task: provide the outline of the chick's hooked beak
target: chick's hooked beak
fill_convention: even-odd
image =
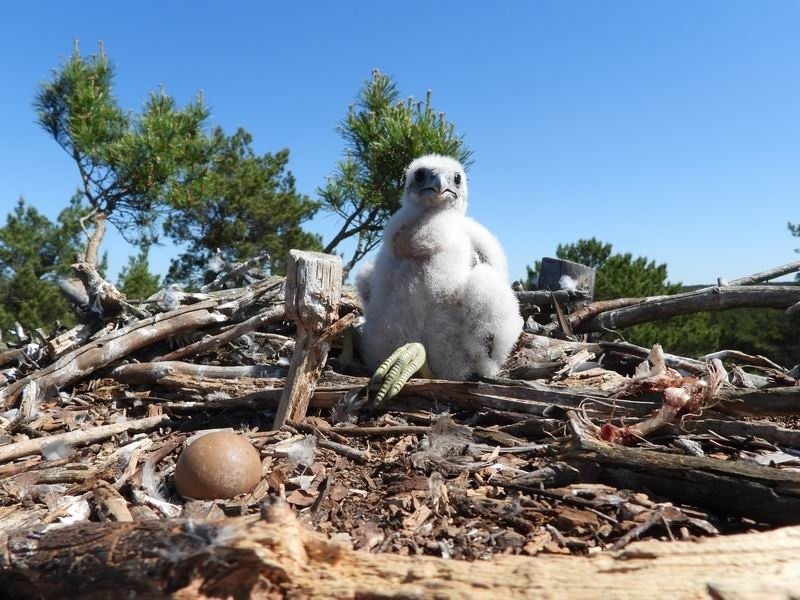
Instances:
[[[457,197],[455,191],[450,188],[446,175],[442,173],[433,173],[430,180],[431,184],[420,191],[422,192],[433,191],[439,199],[448,194],[453,198]]]

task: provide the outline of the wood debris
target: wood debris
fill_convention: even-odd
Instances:
[[[105,289],[106,301],[92,303],[94,320],[0,354],[0,584],[22,596],[58,595],[56,583],[44,570],[67,573],[89,537],[132,548],[130,561],[119,564],[109,580],[149,594],[194,593],[201,598],[248,588],[256,596],[268,597],[267,588],[303,590],[292,561],[330,562],[330,553],[369,565],[364,553],[406,560],[423,557],[475,560],[491,558],[500,573],[512,555],[547,560],[572,556],[579,570],[619,556],[642,540],[673,542],[707,540],[704,547],[717,548],[714,538],[800,524],[800,388],[796,372],[764,358],[728,351],[693,360],[619,342],[581,341],[565,334],[637,320],[656,303],[691,312],[713,295],[718,308],[753,297],[787,309],[800,300],[800,286],[776,286],[762,294],[759,276],[689,296],[592,305],[582,295],[573,311],[569,292],[555,291],[535,303],[557,302],[563,314],[543,330],[560,337],[525,333],[506,371],[493,380],[458,382],[415,379],[376,413],[368,405],[368,373],[353,359],[346,328],[357,320],[358,302],[346,288],[326,305],[329,311],[293,345],[298,308],[284,309],[285,283],[281,277],[255,278],[249,269],[245,287],[154,297],[128,310],[123,299],[108,310],[115,296],[92,276],[90,289]],[[250,493],[226,501],[192,502],[179,497],[172,482],[176,461],[189,435],[211,429],[232,429],[247,437],[259,451],[263,479]],[[264,565],[245,550],[248,543],[266,544],[278,522],[297,532],[298,547],[280,546],[278,570],[264,576]],[[184,564],[192,543],[213,560],[212,541],[240,566],[225,573]],[[303,368],[303,398],[290,401],[286,379],[292,359],[318,351],[320,364]],[[153,566],[136,545],[177,550]],[[131,574],[145,567],[157,574],[149,581]],[[469,576],[458,566],[453,591]],[[797,529],[791,529],[789,544],[797,557]],[[218,283],[232,283],[246,270],[240,269]],[[194,523],[197,540],[187,538],[187,523]],[[259,518],[266,509],[282,517]]]

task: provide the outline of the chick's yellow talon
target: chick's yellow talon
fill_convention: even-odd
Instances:
[[[397,395],[410,378],[419,370],[423,368],[427,371],[425,347],[420,343],[414,342],[400,347],[391,354],[378,368],[370,381],[374,383],[382,381],[380,388],[376,395],[375,400],[376,405]]]

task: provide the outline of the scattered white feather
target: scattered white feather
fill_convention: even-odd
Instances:
[[[143,464],[142,473],[142,489],[134,489],[134,495],[139,502],[147,504],[155,508],[168,518],[173,518],[179,516],[182,510],[180,506],[172,504],[165,499],[166,493],[166,488],[161,480],[155,471],[154,463],[147,461]]]
[[[224,262],[220,254],[220,250],[216,250],[218,251],[207,261],[206,270],[216,273],[222,272],[225,266]]]
[[[317,475],[300,475],[288,479],[289,482],[299,486],[300,490],[305,491],[310,491],[312,484]]]
[[[287,458],[290,462],[300,464],[306,466],[311,466],[314,461],[316,449],[316,436],[296,436],[272,446],[272,450],[276,456],[282,456]]]
[[[560,289],[570,292],[576,292],[578,289],[577,281],[573,278],[566,274],[559,277],[559,285]]]
[[[19,379],[20,375],[20,371],[16,368],[13,367],[0,371],[0,382],[5,384],[9,384]]]
[[[44,445],[41,450],[42,455],[44,456],[45,460],[50,461],[68,458],[73,453],[73,448],[62,441],[57,440]]]
[[[68,525],[89,520],[91,509],[87,500],[79,496],[65,496],[64,499],[67,505],[65,510],[66,514],[58,519],[61,524]]]

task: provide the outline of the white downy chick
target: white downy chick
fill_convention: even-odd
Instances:
[[[467,204],[467,179],[462,165],[454,159],[439,155],[427,155],[414,160],[406,170],[405,189],[400,208],[389,220],[384,230],[382,246],[374,263],[366,265],[358,275],[357,284],[364,303],[366,321],[362,333],[362,350],[369,367],[374,369],[396,349],[409,342],[421,342],[426,349],[428,364],[435,378],[459,379],[491,375],[497,372],[516,342],[523,325],[516,297],[508,282],[506,258],[496,238],[480,224],[465,215]]]

